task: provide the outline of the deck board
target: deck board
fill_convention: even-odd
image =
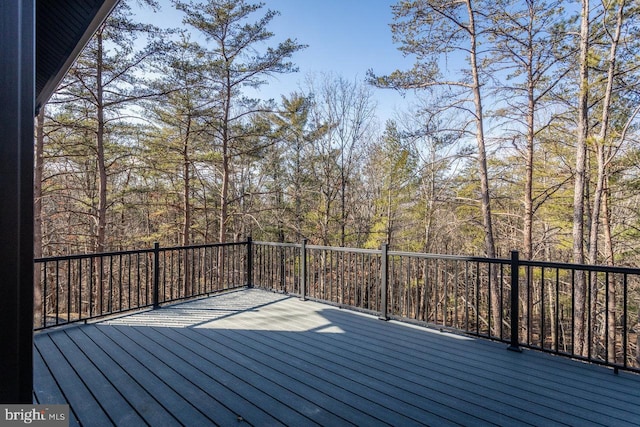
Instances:
[[[50,403],[69,403],[80,425],[320,425],[327,426],[358,425],[577,425],[638,425],[640,421],[640,375],[622,372],[617,376],[609,369],[535,351],[509,352],[504,344],[379,319],[330,306],[259,290],[242,290],[86,325],[36,334],[34,360],[34,400]]]
[[[344,340],[344,335],[339,335],[333,340],[334,348],[341,348],[344,354],[352,353],[359,358],[366,358],[369,353],[378,351],[383,353],[378,359],[379,364],[371,365],[372,369],[383,370],[386,364],[391,372],[396,373],[405,381],[415,381],[421,384],[431,384],[430,389],[434,388],[433,384],[438,384],[440,389],[454,390],[457,397],[467,396],[467,400],[474,401],[478,399],[473,395],[483,395],[488,398],[483,402],[491,411],[502,412],[508,416],[511,411],[503,407],[506,403],[511,408],[527,413],[532,406],[547,408],[545,415],[546,419],[537,417],[535,413],[530,414],[532,422],[547,424],[552,421],[567,422],[574,421],[585,415],[593,402],[571,396],[571,388],[561,391],[553,390],[562,385],[547,378],[535,378],[533,371],[519,372],[517,378],[527,378],[527,382],[521,387],[511,385],[509,375],[495,377],[495,370],[505,367],[505,362],[488,369],[486,365],[478,364],[465,371],[466,364],[461,363],[459,352],[451,352],[448,357],[442,357],[442,348],[430,354],[424,346],[410,346],[411,351],[388,355],[403,342],[411,342],[411,336],[402,336],[402,326],[396,335],[377,335],[384,338],[373,344],[365,341],[366,333],[371,332],[371,328],[359,330],[348,342]],[[606,423],[618,413],[613,410],[606,414],[591,414],[584,422],[593,421]],[[546,395],[539,395],[527,390],[527,385],[533,383],[548,388]],[[521,358],[518,354],[506,354],[508,359]],[[327,343],[326,337],[320,337],[318,344]],[[609,400],[608,405],[619,403],[614,400]],[[428,365],[425,369],[425,359],[429,355]],[[358,345],[353,346],[355,339]]]
[[[290,389],[299,394],[321,408],[330,408],[337,415],[350,422],[366,425],[374,425],[379,424],[381,420],[388,423],[392,423],[401,420],[405,423],[409,423],[409,419],[401,415],[396,414],[389,416],[389,410],[379,410],[376,405],[370,413],[363,412],[363,408],[371,408],[371,401],[354,395],[353,390],[346,389],[341,381],[332,381],[327,372],[323,372],[319,375],[311,365],[297,366],[293,363],[289,363],[285,358],[273,357],[274,349],[262,346],[258,341],[246,339],[233,332],[231,337],[227,337],[224,330],[215,335],[211,334],[202,335],[199,331],[193,330],[186,331],[196,339],[206,344],[206,348],[222,347],[234,351],[239,362],[246,366],[251,366],[253,371],[281,384],[287,384]]]
[[[192,352],[198,355],[204,366],[211,365],[217,370],[221,369],[238,379],[252,377],[251,388],[244,384],[231,384],[231,388],[237,392],[246,396],[257,405],[269,413],[279,414],[279,418],[288,425],[306,425],[317,423],[324,425],[335,425],[345,421],[317,404],[318,394],[303,396],[301,390],[293,390],[287,386],[291,383],[283,376],[269,376],[266,368],[250,362],[246,363],[248,359],[243,359],[242,354],[234,354],[232,359],[225,356],[229,354],[229,348],[221,351],[209,346],[198,336],[189,336],[187,329],[184,334],[169,330],[162,330],[162,335],[175,337],[176,341]]]
[[[130,328],[129,332],[140,343],[171,364],[173,368],[178,374],[190,379],[202,390],[207,390],[211,400],[218,398],[223,402],[216,401],[223,410],[210,408],[214,402],[202,402],[200,407],[204,408],[214,416],[222,411],[229,413],[236,421],[238,417],[256,420],[259,424],[266,425],[278,421],[269,415],[270,412],[283,409],[276,400],[262,391],[260,382],[252,384],[244,381],[241,375],[236,375],[225,368],[225,360],[218,360],[213,363],[188,350],[182,343],[169,339],[165,339],[165,347],[161,346],[155,341],[147,337],[142,333],[141,328]],[[290,416],[288,413],[285,417],[288,422],[302,422],[301,417]],[[144,327],[146,333],[154,335],[154,331]],[[226,425],[230,420],[222,420],[221,425]],[[161,336],[156,333],[156,340],[162,340]]]
[[[235,330],[226,334],[235,337],[241,336],[248,347],[258,350],[253,343],[264,345],[261,349],[264,353],[276,355],[276,358],[287,363],[291,366],[306,370],[308,375],[316,373],[323,381],[331,384],[332,388],[339,388],[347,391],[346,402],[352,402],[355,396],[360,399],[362,411],[371,412],[370,406],[385,412],[384,422],[399,425],[424,424],[439,425],[453,424],[472,420],[475,416],[469,412],[465,414],[451,411],[448,405],[432,400],[428,406],[416,405],[417,396],[396,387],[391,383],[379,377],[379,373],[373,372],[363,374],[360,368],[351,368],[347,365],[334,362],[331,358],[327,359],[326,351],[331,351],[325,348],[308,348],[278,337],[266,337],[262,334]]]
[[[109,417],[116,424],[140,425],[144,422],[142,418],[107,378],[106,375],[110,371],[99,369],[92,361],[71,339],[67,334],[60,334],[55,337],[56,345],[77,374],[82,379],[91,395],[98,401],[102,409]]]
[[[91,420],[99,425],[107,425],[112,423],[107,414],[105,413],[95,395],[91,394],[86,385],[84,379],[80,377],[76,371],[77,368],[70,365],[58,348],[55,340],[64,334],[60,335],[53,333],[48,336],[44,336],[38,340],[38,350],[46,359],[51,373],[58,384],[68,403],[72,406],[72,410],[75,416],[79,420]]]
[[[344,345],[332,344],[322,337],[315,342],[308,339],[295,339],[291,337],[285,337],[278,341],[281,345],[296,349],[298,354],[315,364],[324,371],[336,370],[341,371],[345,370],[353,373],[352,377],[365,387],[388,393],[395,399],[394,406],[400,405],[403,413],[412,414],[415,419],[422,420],[425,415],[421,405],[415,405],[416,396],[428,395],[431,404],[427,410],[441,416],[451,416],[450,406],[455,406],[467,422],[472,418],[493,423],[509,423],[511,410],[520,402],[508,394],[493,390],[494,394],[490,393],[488,389],[471,384],[463,379],[454,382],[450,376],[433,371],[430,367],[423,366],[416,368],[409,364],[397,363],[393,356],[377,353],[375,349],[362,352],[360,347],[351,343]],[[527,417],[536,424],[548,424],[554,420],[547,417],[540,417],[530,412]],[[527,413],[527,405],[521,404],[518,410]],[[450,421],[463,421],[458,418]]]
[[[152,425],[180,425],[168,411],[131,376],[123,367],[118,364],[94,341],[85,333],[85,329],[89,328],[71,328],[65,331],[66,333],[86,355],[100,370],[104,374],[105,378],[115,386],[124,398],[128,401],[132,408],[132,412],[139,414],[146,422]],[[119,420],[115,420],[115,424],[119,424]],[[127,414],[120,414],[122,418]]]
[[[59,387],[55,379],[51,373],[38,349],[34,349],[34,404],[53,404],[64,403],[67,401]],[[77,418],[73,412],[69,412],[69,427],[75,427],[80,425]]]
[[[125,370],[150,394],[180,423],[184,425],[206,425],[212,422],[200,409],[207,400],[188,380],[179,375],[158,357],[142,347],[136,345],[121,334],[112,336],[118,332],[113,328],[104,328],[94,325],[84,328],[84,332],[90,337]]]

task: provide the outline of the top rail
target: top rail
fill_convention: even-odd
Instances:
[[[48,263],[58,261],[74,260],[94,258],[99,257],[107,257],[123,255],[131,255],[138,254],[151,253],[155,250],[151,248],[149,249],[141,249],[133,250],[117,251],[97,253],[81,254],[60,255],[47,257],[35,258],[34,261],[36,264],[43,263]]]
[[[56,261],[71,260],[83,259],[99,257],[111,257],[123,255],[128,255],[149,253],[153,253],[157,248],[148,248],[146,249],[141,249],[117,251],[111,251],[98,253],[78,254],[62,255],[47,257],[35,258],[34,263],[40,263]],[[215,243],[182,246],[160,247],[157,249],[162,252],[178,250],[187,250],[218,247],[243,246],[247,244],[246,240],[245,242]]]
[[[640,268],[634,267],[611,266],[601,265],[590,265],[582,264],[564,263],[540,261],[524,260],[519,260],[519,265],[524,266],[554,269],[577,270],[592,272],[606,272],[619,274],[640,275]]]

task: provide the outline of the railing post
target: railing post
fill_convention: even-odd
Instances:
[[[153,265],[153,285],[152,283],[153,291],[153,309],[159,308],[159,287],[160,269],[159,242],[154,242]]]
[[[511,310],[511,336],[510,343],[508,350],[519,352],[521,352],[519,345],[519,251],[511,251],[511,296],[510,300]]]
[[[247,288],[254,288],[253,282],[253,278],[252,274],[253,268],[253,252],[252,248],[253,246],[252,241],[252,237],[248,235],[247,240],[247,276],[246,274],[247,280]]]
[[[388,289],[388,244],[383,242],[381,249],[381,304],[381,313],[379,318],[382,320],[388,320],[387,301]]]
[[[301,262],[300,285],[300,298],[302,301],[306,301],[306,296],[307,274],[306,272],[307,268],[307,239],[303,239],[301,247]]]

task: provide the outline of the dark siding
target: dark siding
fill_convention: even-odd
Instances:
[[[33,104],[34,97],[33,78],[33,21],[34,1],[22,0],[2,0],[0,7],[0,86],[0,181],[0,311],[0,393],[0,403],[30,403],[32,392],[33,298]]]

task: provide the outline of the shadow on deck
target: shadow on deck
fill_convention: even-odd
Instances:
[[[70,403],[72,416],[71,425],[256,425],[323,426],[372,425],[638,425],[640,418],[640,375],[623,372],[616,376],[612,370],[534,351],[509,352],[503,344],[392,322],[322,304],[253,289],[238,291],[95,323],[35,334],[34,402],[45,404]]]

